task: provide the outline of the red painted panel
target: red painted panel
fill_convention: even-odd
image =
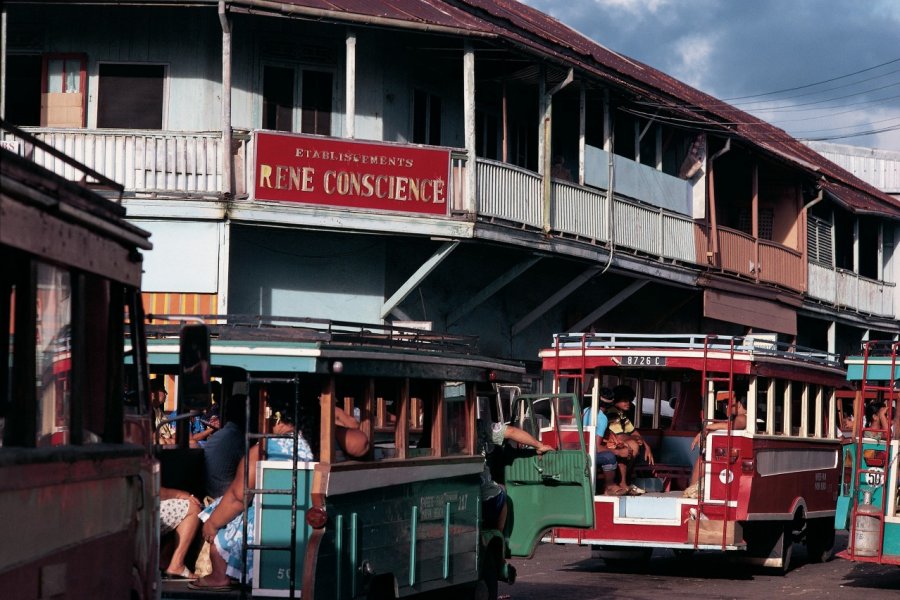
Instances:
[[[257,132],[256,137],[256,153],[254,187],[256,200],[293,202],[382,211],[397,211],[409,213],[444,215],[448,213],[448,189],[450,158],[449,150],[414,146],[356,142],[315,136],[266,132]]]

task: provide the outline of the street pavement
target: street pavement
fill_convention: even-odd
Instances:
[[[717,599],[797,599],[900,600],[900,567],[852,562],[837,558],[825,563],[809,565],[803,545],[795,547],[791,571],[783,576],[731,561],[728,553],[703,551],[688,557],[676,557],[671,550],[656,550],[649,562],[624,569],[621,565],[607,566],[602,559],[592,558],[590,548],[567,545],[542,544],[537,549],[534,557],[528,560],[516,559],[512,561],[518,570],[518,580],[514,585],[500,584],[500,599],[513,600],[612,600],[618,599],[645,600]],[[837,549],[846,547],[847,536],[838,533]]]

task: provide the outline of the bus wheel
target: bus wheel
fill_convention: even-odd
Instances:
[[[780,542],[781,567],[776,568],[776,572],[782,575],[787,574],[790,568],[793,553],[794,527],[793,522],[789,522],[784,527]]]
[[[471,594],[472,600],[497,600],[498,596],[498,571],[502,563],[502,559],[497,553],[495,548],[490,546],[483,551],[479,580],[475,584]]]
[[[396,596],[393,576],[389,574],[377,575],[370,581],[366,597],[366,600],[395,600]]]
[[[807,548],[809,562],[814,563],[826,562],[833,557],[833,549],[835,538],[835,531],[833,521],[828,518],[819,518],[807,521],[805,539],[805,544]]]

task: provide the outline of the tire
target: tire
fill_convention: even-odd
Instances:
[[[829,561],[833,556],[833,550],[835,539],[835,531],[833,521],[827,518],[821,518],[807,521],[805,540],[808,556],[809,563],[819,563]]]
[[[791,562],[793,557],[794,537],[794,524],[791,522],[785,525],[780,542],[780,554],[782,561],[781,567],[775,569],[778,574],[785,575],[789,572]]]
[[[395,600],[394,585],[394,579],[392,575],[386,574],[385,575],[377,576],[370,582],[366,596],[366,600]]]

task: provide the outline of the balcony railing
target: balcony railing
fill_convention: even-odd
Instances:
[[[220,132],[175,132],[136,130],[108,130],[23,128],[34,136],[124,186],[126,192],[206,195],[217,194],[222,190],[222,141]],[[51,155],[37,148],[25,148],[20,151],[38,164],[69,178],[75,178],[69,167]],[[241,142],[236,139],[239,156]]]
[[[810,296],[837,306],[881,316],[894,315],[894,284],[869,280],[850,272],[809,263],[806,283],[801,254],[795,250],[723,227],[718,228],[718,253],[709,256],[708,228],[679,213],[616,196],[610,213],[605,190],[553,180],[550,225],[552,233],[590,243],[609,244],[649,256],[712,267],[756,281],[772,283],[802,292],[808,284]],[[220,132],[192,132],[34,128],[24,128],[34,136],[103,175],[124,185],[126,193],[177,196],[218,196],[222,190],[222,145]],[[495,220],[538,231],[543,228],[542,179],[538,174],[503,162],[477,159],[477,218]],[[451,158],[450,202],[455,218],[471,209],[464,186],[467,165],[464,155],[454,153]],[[232,148],[235,159],[236,195],[244,194],[255,167],[249,162],[251,135],[236,131]],[[72,180],[83,177],[62,161],[37,147],[24,145],[18,151],[34,161]]]
[[[608,223],[610,218],[606,193],[601,190],[553,180],[550,229],[556,233],[598,243],[609,243],[657,257],[685,262],[694,262],[696,255],[692,234],[693,220],[685,216],[617,196],[614,201],[612,218],[614,232],[610,235]],[[496,161],[478,159],[478,216],[539,229],[543,228],[542,180],[540,176],[530,171]]]
[[[808,262],[809,296],[835,306],[873,315],[888,317],[894,317],[894,297],[896,284],[892,283],[875,281],[846,270],[827,266],[818,263]]]
[[[697,223],[695,233],[697,248],[697,263],[706,264],[730,273],[746,277],[755,281],[777,284],[796,291],[804,291],[803,257],[800,252],[766,240],[757,240],[742,232],[722,227],[717,227],[718,239],[717,254],[709,242],[709,229],[706,225]]]

